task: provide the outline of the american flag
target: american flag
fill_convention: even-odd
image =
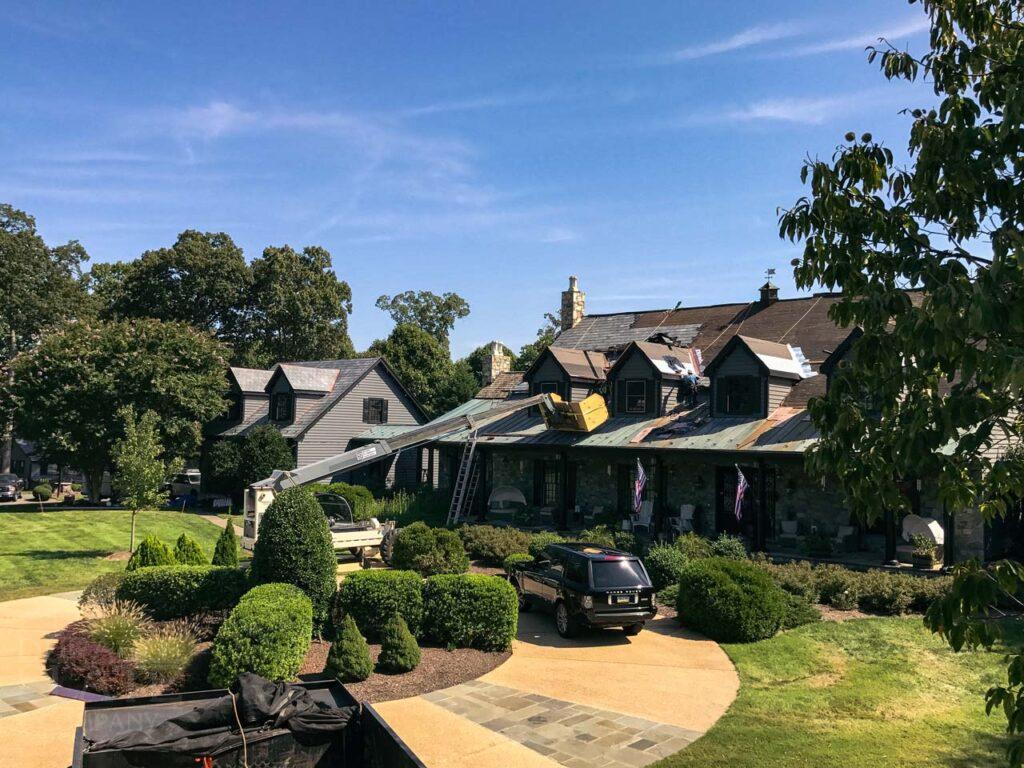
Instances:
[[[734,512],[735,516],[738,521],[742,519],[742,505],[745,494],[749,487],[749,483],[737,464],[736,468],[737,472],[737,483],[735,499]]]
[[[636,515],[640,511],[643,499],[643,494],[647,481],[647,476],[638,457],[637,461],[635,485],[634,486],[633,511]]]

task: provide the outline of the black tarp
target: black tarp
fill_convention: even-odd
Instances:
[[[265,733],[287,729],[296,740],[305,745],[326,743],[336,738],[356,716],[357,707],[332,707],[317,700],[302,687],[269,681],[252,673],[244,673],[232,686],[229,694],[199,706],[147,729],[131,731],[106,741],[86,745],[86,752],[119,751],[131,765],[148,766],[194,765],[196,757],[215,755],[243,747],[243,736],[238,727],[241,722],[246,740],[258,739]]]

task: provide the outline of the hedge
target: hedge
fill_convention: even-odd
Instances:
[[[477,574],[435,576],[427,579],[423,586],[424,635],[446,647],[472,647],[488,651],[507,650],[516,634],[518,618],[518,607],[515,589],[503,578]]]
[[[659,592],[671,584],[678,583],[681,571],[687,561],[686,557],[681,551],[670,545],[656,545],[649,550],[647,556],[643,558],[644,565],[651,579],[653,587]]]
[[[460,537],[453,531],[442,528],[432,528],[421,522],[416,522],[399,530],[395,543],[391,564],[398,570],[414,570],[425,576],[467,572],[469,565],[469,560]]]
[[[411,632],[418,635],[423,619],[424,608],[422,590],[422,578],[414,571],[388,570],[367,570],[354,572],[346,576],[335,596],[332,611],[332,621],[336,629],[340,628],[342,616],[351,614],[361,631],[370,639],[378,639],[386,621],[397,612],[406,620]]]
[[[310,646],[313,627],[313,610],[311,601],[301,590],[291,584],[266,584],[254,588],[245,594],[221,627],[213,643],[209,676],[209,683],[216,687],[228,687],[242,672],[252,672],[271,680],[293,680],[299,671]]]
[[[254,583],[286,583],[295,585],[305,592],[312,602],[315,625],[319,628],[326,624],[331,600],[336,588],[337,561],[326,518],[319,503],[307,488],[295,487],[279,493],[261,519],[252,560],[251,576]]]
[[[788,603],[785,592],[775,584],[764,570],[751,562],[729,558],[704,558],[689,563],[682,569],[677,600],[677,612],[681,621],[711,638],[723,642],[750,642],[771,637],[781,629],[788,613]]]
[[[342,482],[328,484],[320,483],[310,486],[314,493],[326,493],[333,494],[343,497],[348,503],[352,511],[354,521],[365,520],[373,517],[376,510],[375,498],[369,489],[361,485],[354,485]]]
[[[470,557],[491,566],[498,567],[502,565],[505,559],[512,554],[528,554],[532,539],[529,533],[510,527],[499,527],[484,525],[463,525],[458,532]]]
[[[144,568],[127,573],[117,588],[117,599],[136,602],[155,620],[166,620],[186,617],[213,611],[231,609],[236,605],[249,587],[245,572],[236,568],[213,566],[170,565]]]
[[[504,559],[502,566],[506,574],[510,575],[516,565],[533,562],[534,558],[528,554],[513,554]]]

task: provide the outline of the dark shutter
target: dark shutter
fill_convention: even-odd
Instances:
[[[362,419],[363,423],[370,423],[370,402],[369,398],[364,398],[362,405],[363,406],[362,413]]]
[[[627,388],[624,380],[616,380],[614,384],[615,400],[615,409],[616,415],[624,415],[627,411]]]
[[[381,424],[388,424],[388,411],[389,401],[385,399],[381,399]]]
[[[645,379],[645,412],[648,414],[657,414],[657,394],[656,381],[653,379]]]
[[[534,460],[533,465],[533,502],[536,507],[544,506],[545,474],[545,462],[542,460]]]

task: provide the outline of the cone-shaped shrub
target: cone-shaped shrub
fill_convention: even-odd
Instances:
[[[373,662],[367,642],[359,630],[352,616],[347,614],[342,621],[340,632],[330,648],[325,670],[342,682],[359,682],[367,679],[373,671]]]
[[[251,576],[254,583],[290,583],[304,591],[312,602],[315,628],[319,630],[326,624],[330,600],[336,589],[336,575],[337,563],[326,518],[322,508],[309,489],[295,486],[278,494],[261,519],[252,561]]]
[[[237,567],[239,562],[239,549],[232,522],[229,519],[225,528],[220,535],[216,543],[212,563],[214,565],[220,566]]]
[[[198,543],[186,533],[182,533],[177,540],[174,552],[174,556],[177,563],[183,565],[207,565],[209,564]]]
[[[131,571],[144,567],[177,564],[174,554],[168,545],[155,536],[147,536],[138,546],[127,563],[126,570]]]
[[[395,614],[387,621],[382,632],[381,643],[381,651],[378,658],[378,669],[384,672],[395,673],[409,672],[418,666],[421,657],[420,650],[404,619],[399,614]]]

